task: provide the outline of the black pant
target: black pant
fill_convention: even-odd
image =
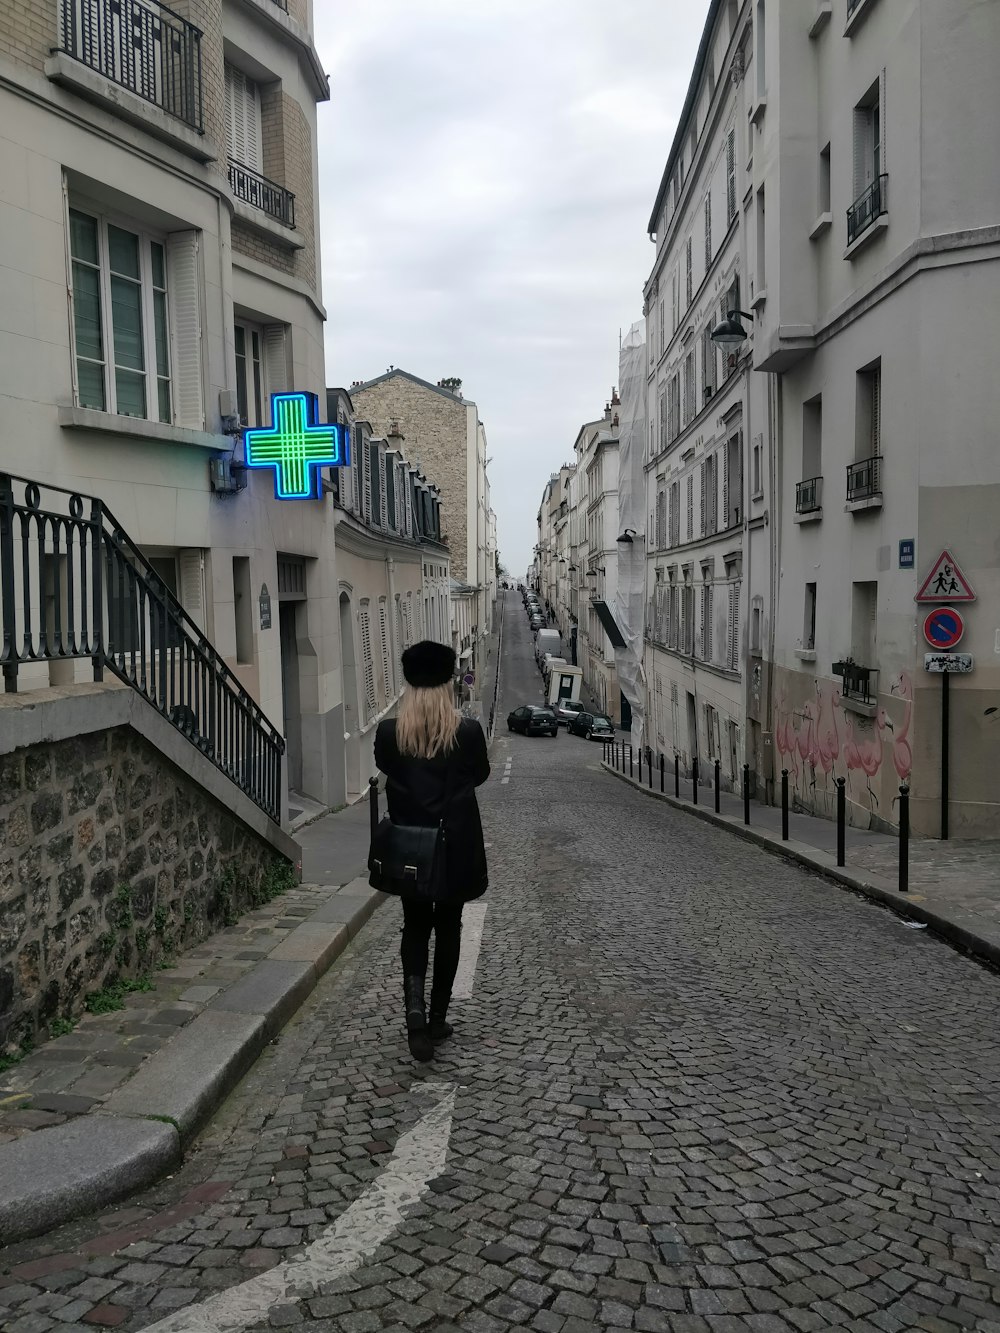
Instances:
[[[403,899],[402,901],[404,917],[401,947],[401,954],[404,976],[425,976],[428,964],[430,933],[434,930],[435,940],[432,1003],[435,997],[446,1002],[450,996],[459,961],[461,942],[461,923],[463,903],[424,903]]]

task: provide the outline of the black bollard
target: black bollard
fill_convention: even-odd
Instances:
[[[370,777],[369,783],[370,824],[372,839],[374,839],[379,821],[378,806],[379,783],[377,777]]]
[[[629,743],[629,774],[630,778],[634,776],[633,759],[633,752],[632,745]]]
[[[908,894],[908,856],[909,834],[909,787],[906,783],[899,787],[900,801],[899,838],[899,892]]]
[[[693,805],[698,805],[698,761],[697,756],[694,756],[692,762]]]
[[[714,763],[714,782],[715,804],[715,813],[719,814],[721,810],[721,767],[720,760],[716,759]]]
[[[661,752],[660,757],[660,789],[662,795],[665,791],[665,757]]]
[[[750,771],[749,766],[746,762],[743,766],[743,793],[744,815],[744,822],[746,826],[750,826],[750,789],[749,785],[750,777]]]
[[[638,780],[640,787],[642,782],[642,762],[643,756],[641,746],[638,755]]]
[[[653,789],[653,756],[651,748],[647,746],[647,762],[648,784],[649,791]]]
[[[680,797],[679,764],[679,755],[675,752],[675,762],[674,766],[675,770],[675,796],[678,800]]]
[[[846,804],[846,779],[839,777],[836,781],[837,793],[837,864],[839,868],[845,866]]]
[[[782,841],[789,841],[789,784],[788,780],[789,776],[787,769],[783,769],[781,779],[782,823]]]

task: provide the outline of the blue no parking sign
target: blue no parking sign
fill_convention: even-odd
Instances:
[[[940,651],[951,649],[960,641],[964,633],[964,621],[960,612],[950,607],[938,607],[929,613],[924,620],[923,631],[925,639],[930,646]]]

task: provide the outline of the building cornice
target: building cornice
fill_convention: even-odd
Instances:
[[[346,510],[335,508],[336,524],[335,541],[338,548],[362,558],[384,561],[389,559],[414,563],[420,563],[424,548],[423,544],[385,532],[377,531],[363,524]]]

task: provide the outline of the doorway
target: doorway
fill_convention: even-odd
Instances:
[[[697,711],[695,698],[692,693],[686,692],[687,706],[688,733],[689,751],[689,762],[693,763],[699,757]]]
[[[297,614],[300,602],[279,602],[279,629],[282,685],[283,731],[286,742],[287,783],[289,791],[300,791],[302,782],[302,751]]]

